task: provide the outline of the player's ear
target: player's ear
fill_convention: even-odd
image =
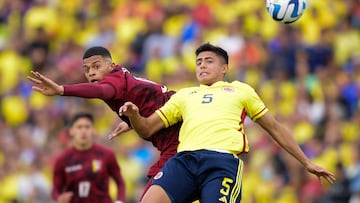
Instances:
[[[228,70],[229,66],[228,68],[228,64],[223,64],[222,67],[222,72],[225,74]]]
[[[74,130],[73,127],[69,127],[68,130],[68,135],[71,139],[72,138],[74,134]]]
[[[111,71],[112,70],[115,69],[116,65],[113,61],[109,67]]]

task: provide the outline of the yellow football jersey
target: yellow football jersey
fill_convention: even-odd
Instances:
[[[249,151],[249,147],[243,124],[246,117],[247,116],[254,121],[264,115],[268,110],[263,102],[253,88],[246,84],[236,81],[231,83],[220,81],[210,86],[202,85],[195,87],[181,89],[175,94],[171,98],[163,107],[156,111],[161,118],[165,125],[167,127],[181,121],[183,121],[179,136],[180,143],[178,147],[178,152],[183,151],[190,151],[203,149],[214,150],[222,150],[236,154]]]

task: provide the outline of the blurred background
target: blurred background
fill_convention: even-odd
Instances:
[[[127,187],[128,202],[136,202],[146,181],[145,175],[149,166],[157,159],[158,153],[151,144],[138,138],[134,132],[129,132],[111,141],[106,140],[108,133],[115,128],[118,118],[102,101],[68,97],[46,97],[32,91],[30,82],[25,78],[32,70],[39,71],[60,84],[86,82],[82,68],[82,55],[85,49],[95,45],[106,46],[111,52],[115,62],[127,67],[135,75],[162,83],[175,90],[192,85],[197,85],[195,77],[195,48],[206,41],[222,47],[230,54],[230,71],[227,76],[229,80],[240,80],[253,86],[275,116],[290,129],[306,154],[315,162],[335,173],[338,180],[334,184],[320,183],[313,175],[309,175],[299,163],[279,148],[258,126],[248,119],[244,125],[250,144],[250,152],[241,157],[246,162],[243,180],[243,203],[360,203],[360,185],[360,0],[308,0],[308,7],[301,19],[290,25],[282,25],[272,20],[266,12],[265,1],[261,0],[35,0],[0,0],[0,203],[49,203],[52,177],[52,167],[55,156],[69,146],[69,138],[65,127],[71,115],[80,110],[90,111],[95,115],[97,132],[96,140],[113,148],[117,155]]]

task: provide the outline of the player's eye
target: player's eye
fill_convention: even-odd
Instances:
[[[206,63],[210,64],[214,62],[213,61],[212,59],[208,59],[207,58]]]
[[[89,67],[83,67],[85,73],[88,73],[90,69]]]

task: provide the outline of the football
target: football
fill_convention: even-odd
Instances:
[[[292,23],[296,21],[301,17],[305,10],[307,6],[307,4],[306,0],[266,0],[266,8],[268,13],[272,18],[274,20],[281,23],[286,24]]]

